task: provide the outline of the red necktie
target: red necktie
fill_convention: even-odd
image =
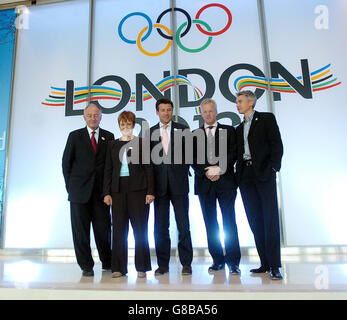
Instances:
[[[92,134],[91,138],[91,142],[94,152],[95,153],[96,153],[97,147],[97,145],[95,137],[95,131],[93,131]]]

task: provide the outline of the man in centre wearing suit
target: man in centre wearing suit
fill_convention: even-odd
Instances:
[[[271,279],[276,280],[283,279],[279,268],[281,267],[280,240],[279,218],[276,185],[276,173],[281,169],[281,161],[283,153],[283,146],[279,129],[274,114],[267,112],[258,112],[254,110],[256,99],[255,95],[252,91],[246,90],[237,93],[236,105],[239,113],[244,115],[244,121],[236,128],[238,152],[238,157],[236,167],[236,175],[249,224],[254,236],[256,246],[260,259],[261,267],[249,270],[254,274],[261,273],[270,272]]]
[[[189,200],[188,196],[189,188],[188,176],[189,166],[185,164],[184,155],[184,143],[181,145],[176,144],[174,139],[175,131],[182,130],[189,130],[187,127],[172,120],[173,112],[173,104],[171,100],[163,98],[156,101],[156,112],[159,117],[160,122],[154,126],[150,128],[151,146],[151,154],[154,172],[155,181],[154,220],[154,234],[158,268],[155,272],[155,275],[162,275],[169,272],[169,264],[171,248],[171,242],[169,232],[170,201],[174,209],[176,223],[178,231],[178,252],[180,261],[182,265],[182,275],[190,275],[192,271],[191,265],[193,257],[193,253],[189,222]],[[153,150],[159,150],[161,156],[169,162],[154,163],[153,158]],[[176,153],[181,153],[182,157],[180,163],[175,163],[174,158]]]
[[[69,134],[63,156],[62,163],[63,173],[70,203],[72,233],[74,246],[77,262],[82,270],[82,276],[94,276],[93,268],[94,262],[91,252],[90,243],[90,225],[92,224],[94,233],[95,241],[100,259],[102,263],[102,269],[107,270],[111,270],[111,249],[110,245],[111,235],[111,221],[109,207],[103,201],[103,186],[104,168],[108,141],[114,140],[114,136],[111,132],[101,129],[99,126],[102,116],[100,107],[91,102],[84,110],[84,119],[86,123],[86,127],[73,131]]]
[[[193,132],[194,140],[194,161],[193,168],[195,172],[195,193],[199,198],[207,234],[208,248],[213,260],[213,264],[209,267],[208,271],[213,272],[224,269],[226,263],[232,275],[240,275],[239,265],[241,256],[235,214],[234,206],[236,195],[236,185],[234,175],[234,165],[236,161],[236,140],[235,129],[231,126],[218,123],[216,118],[218,113],[216,102],[212,99],[206,99],[202,101],[200,108],[204,121],[204,125]],[[223,220],[223,226],[225,250],[224,255],[220,237],[220,230],[217,218],[217,199],[220,207]],[[203,155],[205,157],[199,161],[199,155]],[[200,141],[196,138],[199,134],[202,139]]]

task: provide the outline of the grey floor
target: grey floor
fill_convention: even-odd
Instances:
[[[282,256],[283,268],[282,267],[283,280],[277,281],[271,280],[269,274],[253,275],[249,273],[250,268],[258,267],[258,256],[249,256],[243,257],[240,266],[241,276],[230,275],[227,269],[212,274],[207,271],[212,259],[208,257],[194,257],[193,266],[193,274],[189,276],[182,276],[178,257],[172,257],[170,264],[170,273],[162,276],[155,276],[154,271],[156,267],[155,257],[152,257],[152,271],[148,272],[145,279],[138,278],[133,263],[133,258],[129,257],[129,272],[126,277],[118,278],[111,278],[111,272],[102,271],[100,262],[96,260],[94,277],[89,278],[83,277],[74,257],[36,256],[12,256],[0,255],[0,299],[127,299],[153,300],[170,299],[266,299],[347,299],[347,255],[343,254],[314,255],[294,255]]]

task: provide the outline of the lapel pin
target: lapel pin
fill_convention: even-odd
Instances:
[[[100,138],[103,140],[105,140],[105,138],[103,137]]]

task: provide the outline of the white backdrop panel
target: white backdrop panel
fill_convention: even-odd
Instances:
[[[40,103],[49,93],[50,86],[65,87],[66,79],[74,79],[83,85],[87,85],[88,21],[88,1],[81,0],[64,3],[30,7],[29,28],[20,31],[16,61],[10,142],[6,201],[5,240],[5,248],[72,248],[69,204],[61,168],[61,160],[68,132],[84,125],[81,117],[64,117],[64,107],[45,106]]]
[[[327,81],[337,78],[334,83],[343,82],[336,86],[322,91],[313,91],[311,99],[305,99],[297,93],[283,93],[280,101],[275,101],[275,111],[283,137],[284,147],[283,167],[281,171],[283,194],[284,219],[287,245],[297,246],[304,245],[347,245],[347,236],[345,231],[347,223],[347,206],[344,198],[347,187],[347,168],[346,127],[345,120],[347,113],[345,98],[346,92],[347,71],[345,53],[347,49],[346,28],[347,3],[343,1],[288,1],[270,1],[265,1],[271,61],[278,61],[295,76],[302,76],[300,59],[308,59],[309,68],[311,73],[331,63],[330,72],[323,76],[333,75]]]

